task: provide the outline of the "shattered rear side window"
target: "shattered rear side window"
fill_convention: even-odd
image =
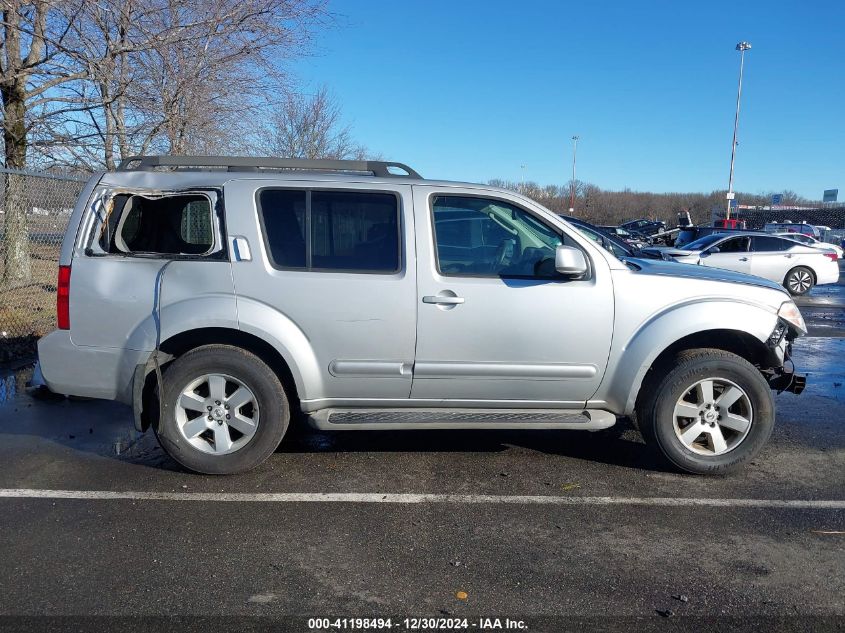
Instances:
[[[133,194],[118,194],[106,203],[105,217],[101,226],[98,242],[103,253],[120,254],[139,253],[169,255],[195,255],[209,253],[214,245],[213,214],[210,199],[200,194],[191,194],[151,197]]]

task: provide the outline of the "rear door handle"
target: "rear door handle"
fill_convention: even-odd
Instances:
[[[436,296],[424,296],[422,299],[423,303],[431,304],[454,305],[463,304],[465,299],[461,297],[457,297],[447,296],[438,295]]]
[[[742,262],[748,261],[748,258],[747,257],[743,257],[738,260]]]

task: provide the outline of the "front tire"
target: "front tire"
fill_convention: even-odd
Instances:
[[[205,474],[232,474],[249,470],[257,466],[273,453],[287,430],[290,414],[287,397],[277,375],[257,356],[240,348],[224,345],[206,345],[187,352],[172,363],[165,372],[162,393],[162,417],[155,429],[160,445],[175,460],[188,469]]]
[[[806,294],[814,286],[815,280],[814,276],[811,270],[807,267],[799,266],[789,271],[784,280],[784,286],[792,296],[800,296]]]
[[[757,456],[772,433],[775,414],[773,398],[768,384],[756,368],[740,356],[718,349],[698,349],[681,352],[669,363],[655,369],[652,376],[644,384],[637,414],[640,429],[647,443],[656,449],[662,459],[672,467],[692,474],[726,474]]]

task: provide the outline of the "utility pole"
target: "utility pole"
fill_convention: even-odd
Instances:
[[[745,51],[751,49],[751,44],[746,41],[742,41],[736,45],[736,50],[740,51],[741,55],[739,79],[736,106],[735,119],[733,135],[731,156],[729,180],[729,189],[727,195],[727,205],[726,218],[729,219],[731,211],[731,202],[736,197],[733,190],[734,170],[736,148],[738,143],[737,138],[740,108]]]
[[[574,135],[570,138],[573,142],[572,178],[570,186],[570,201],[569,214],[574,215],[575,196],[576,176],[577,143],[580,137],[578,135]]]
[[[525,164],[521,165],[521,172],[520,193],[525,196],[525,166],[526,168]]]

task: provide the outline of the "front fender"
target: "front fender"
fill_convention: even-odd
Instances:
[[[735,299],[696,298],[672,306],[665,310],[652,315],[626,332],[617,326],[606,374],[598,390],[591,401],[591,406],[600,404],[620,415],[629,415],[633,413],[638,393],[645,375],[659,355],[671,345],[687,336],[711,330],[732,330],[750,335],[765,343],[777,324],[777,314],[775,308]]]

